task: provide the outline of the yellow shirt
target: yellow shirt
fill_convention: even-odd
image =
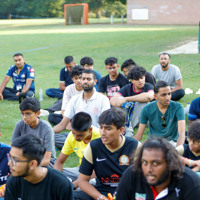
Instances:
[[[88,144],[85,144],[82,140],[81,142],[77,142],[74,138],[72,131],[71,131],[66,139],[63,147],[61,152],[66,155],[70,155],[71,153],[75,152],[79,158],[79,164],[81,164],[83,156],[84,151]],[[92,136],[91,141],[100,137],[100,134],[99,129],[93,126],[92,125],[93,130],[92,128]]]

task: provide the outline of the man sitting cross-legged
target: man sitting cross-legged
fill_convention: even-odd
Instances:
[[[108,199],[106,197],[108,193],[114,194],[118,185],[120,179],[125,169],[129,166],[130,154],[138,148],[138,143],[135,139],[128,137],[123,136],[124,131],[125,115],[124,111],[119,108],[114,107],[107,110],[102,113],[99,118],[100,130],[101,138],[91,141],[88,145],[85,150],[83,159],[80,168],[79,173],[78,185],[82,191],[74,191],[74,200],[91,200],[95,199],[106,200]],[[89,183],[90,178],[93,172],[93,169],[96,175],[96,185],[94,186]]]
[[[53,129],[55,133],[58,133],[66,129],[74,115],[79,112],[82,111],[86,112],[91,116],[92,120],[92,125],[96,127],[99,127],[98,122],[99,117],[102,112],[110,108],[110,104],[108,98],[104,95],[100,93],[95,90],[94,86],[96,82],[96,73],[92,70],[88,69],[83,71],[81,77],[81,83],[83,90],[84,91],[80,94],[72,97],[69,102],[65,110],[63,119],[60,123],[56,125]],[[60,147],[64,142],[66,138],[66,134],[56,134],[55,136],[55,140],[56,146]]]
[[[92,120],[89,114],[88,114],[84,112],[80,112],[76,114],[75,114],[71,121],[71,126],[72,130],[67,137],[64,145],[59,156],[54,165],[54,168],[60,170],[58,171],[63,171],[63,172],[66,176],[72,180],[75,188],[77,187],[77,180],[79,172],[79,167],[69,168],[63,168],[63,165],[71,153],[75,152],[79,158],[79,163],[80,165],[83,157],[83,155],[84,151],[89,142],[95,139],[100,137],[99,129],[93,126],[92,125]]]
[[[91,116],[92,120],[92,125],[96,126],[94,127],[99,127],[98,122],[99,117],[102,112],[110,108],[110,104],[108,98],[104,95],[101,94],[95,90],[94,86],[96,83],[96,73],[92,70],[88,69],[83,71],[81,77],[81,83],[83,90],[84,91],[80,94],[72,97],[69,102],[65,110],[64,115],[64,116],[61,122],[53,128],[54,132],[58,133],[64,130],[69,123],[73,116],[77,113],[81,111],[87,112]]]
[[[73,82],[71,78],[69,72],[70,74],[71,69],[76,66],[76,62],[75,64],[74,59],[72,56],[66,56],[64,59],[65,67],[60,70],[60,75],[59,88],[50,88],[46,90],[46,95],[53,98],[57,98],[61,99],[63,97],[63,93],[65,89],[68,85],[72,84]]]
[[[177,102],[171,101],[171,89],[169,85],[165,82],[163,81],[158,81],[155,86],[154,89],[154,96],[157,101],[152,102],[144,106],[142,110],[141,115],[139,127],[138,131],[134,138],[138,140],[139,141],[141,140],[147,124],[148,121],[149,123],[149,135],[154,135],[165,138],[171,142],[174,146],[178,146],[184,144],[185,138],[185,119],[184,110],[181,104]]]

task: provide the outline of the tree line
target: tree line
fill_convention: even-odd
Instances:
[[[8,18],[12,15],[13,16],[18,16],[26,18],[28,17],[32,18],[51,17],[63,17],[63,12],[64,4],[77,3],[88,3],[89,5],[89,11],[95,13],[96,17],[100,17],[102,14],[107,15],[115,15],[120,16],[126,14],[126,0],[72,0],[20,0],[9,0],[3,1],[5,0],[1,1],[0,2],[0,18]]]

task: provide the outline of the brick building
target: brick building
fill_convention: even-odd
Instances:
[[[127,23],[130,24],[163,24],[178,25],[194,25],[199,24],[200,18],[200,0],[127,0]]]

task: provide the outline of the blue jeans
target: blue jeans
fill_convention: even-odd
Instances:
[[[19,96],[16,96],[16,94],[18,91],[12,88],[10,88],[6,87],[3,92],[3,95],[4,99],[9,100],[19,100]],[[29,90],[30,91],[28,91],[24,94],[26,94],[26,97],[34,97],[34,92]]]
[[[46,90],[46,95],[53,98],[57,98],[61,99],[63,96],[63,92],[65,91],[58,89],[60,88],[50,88]]]

